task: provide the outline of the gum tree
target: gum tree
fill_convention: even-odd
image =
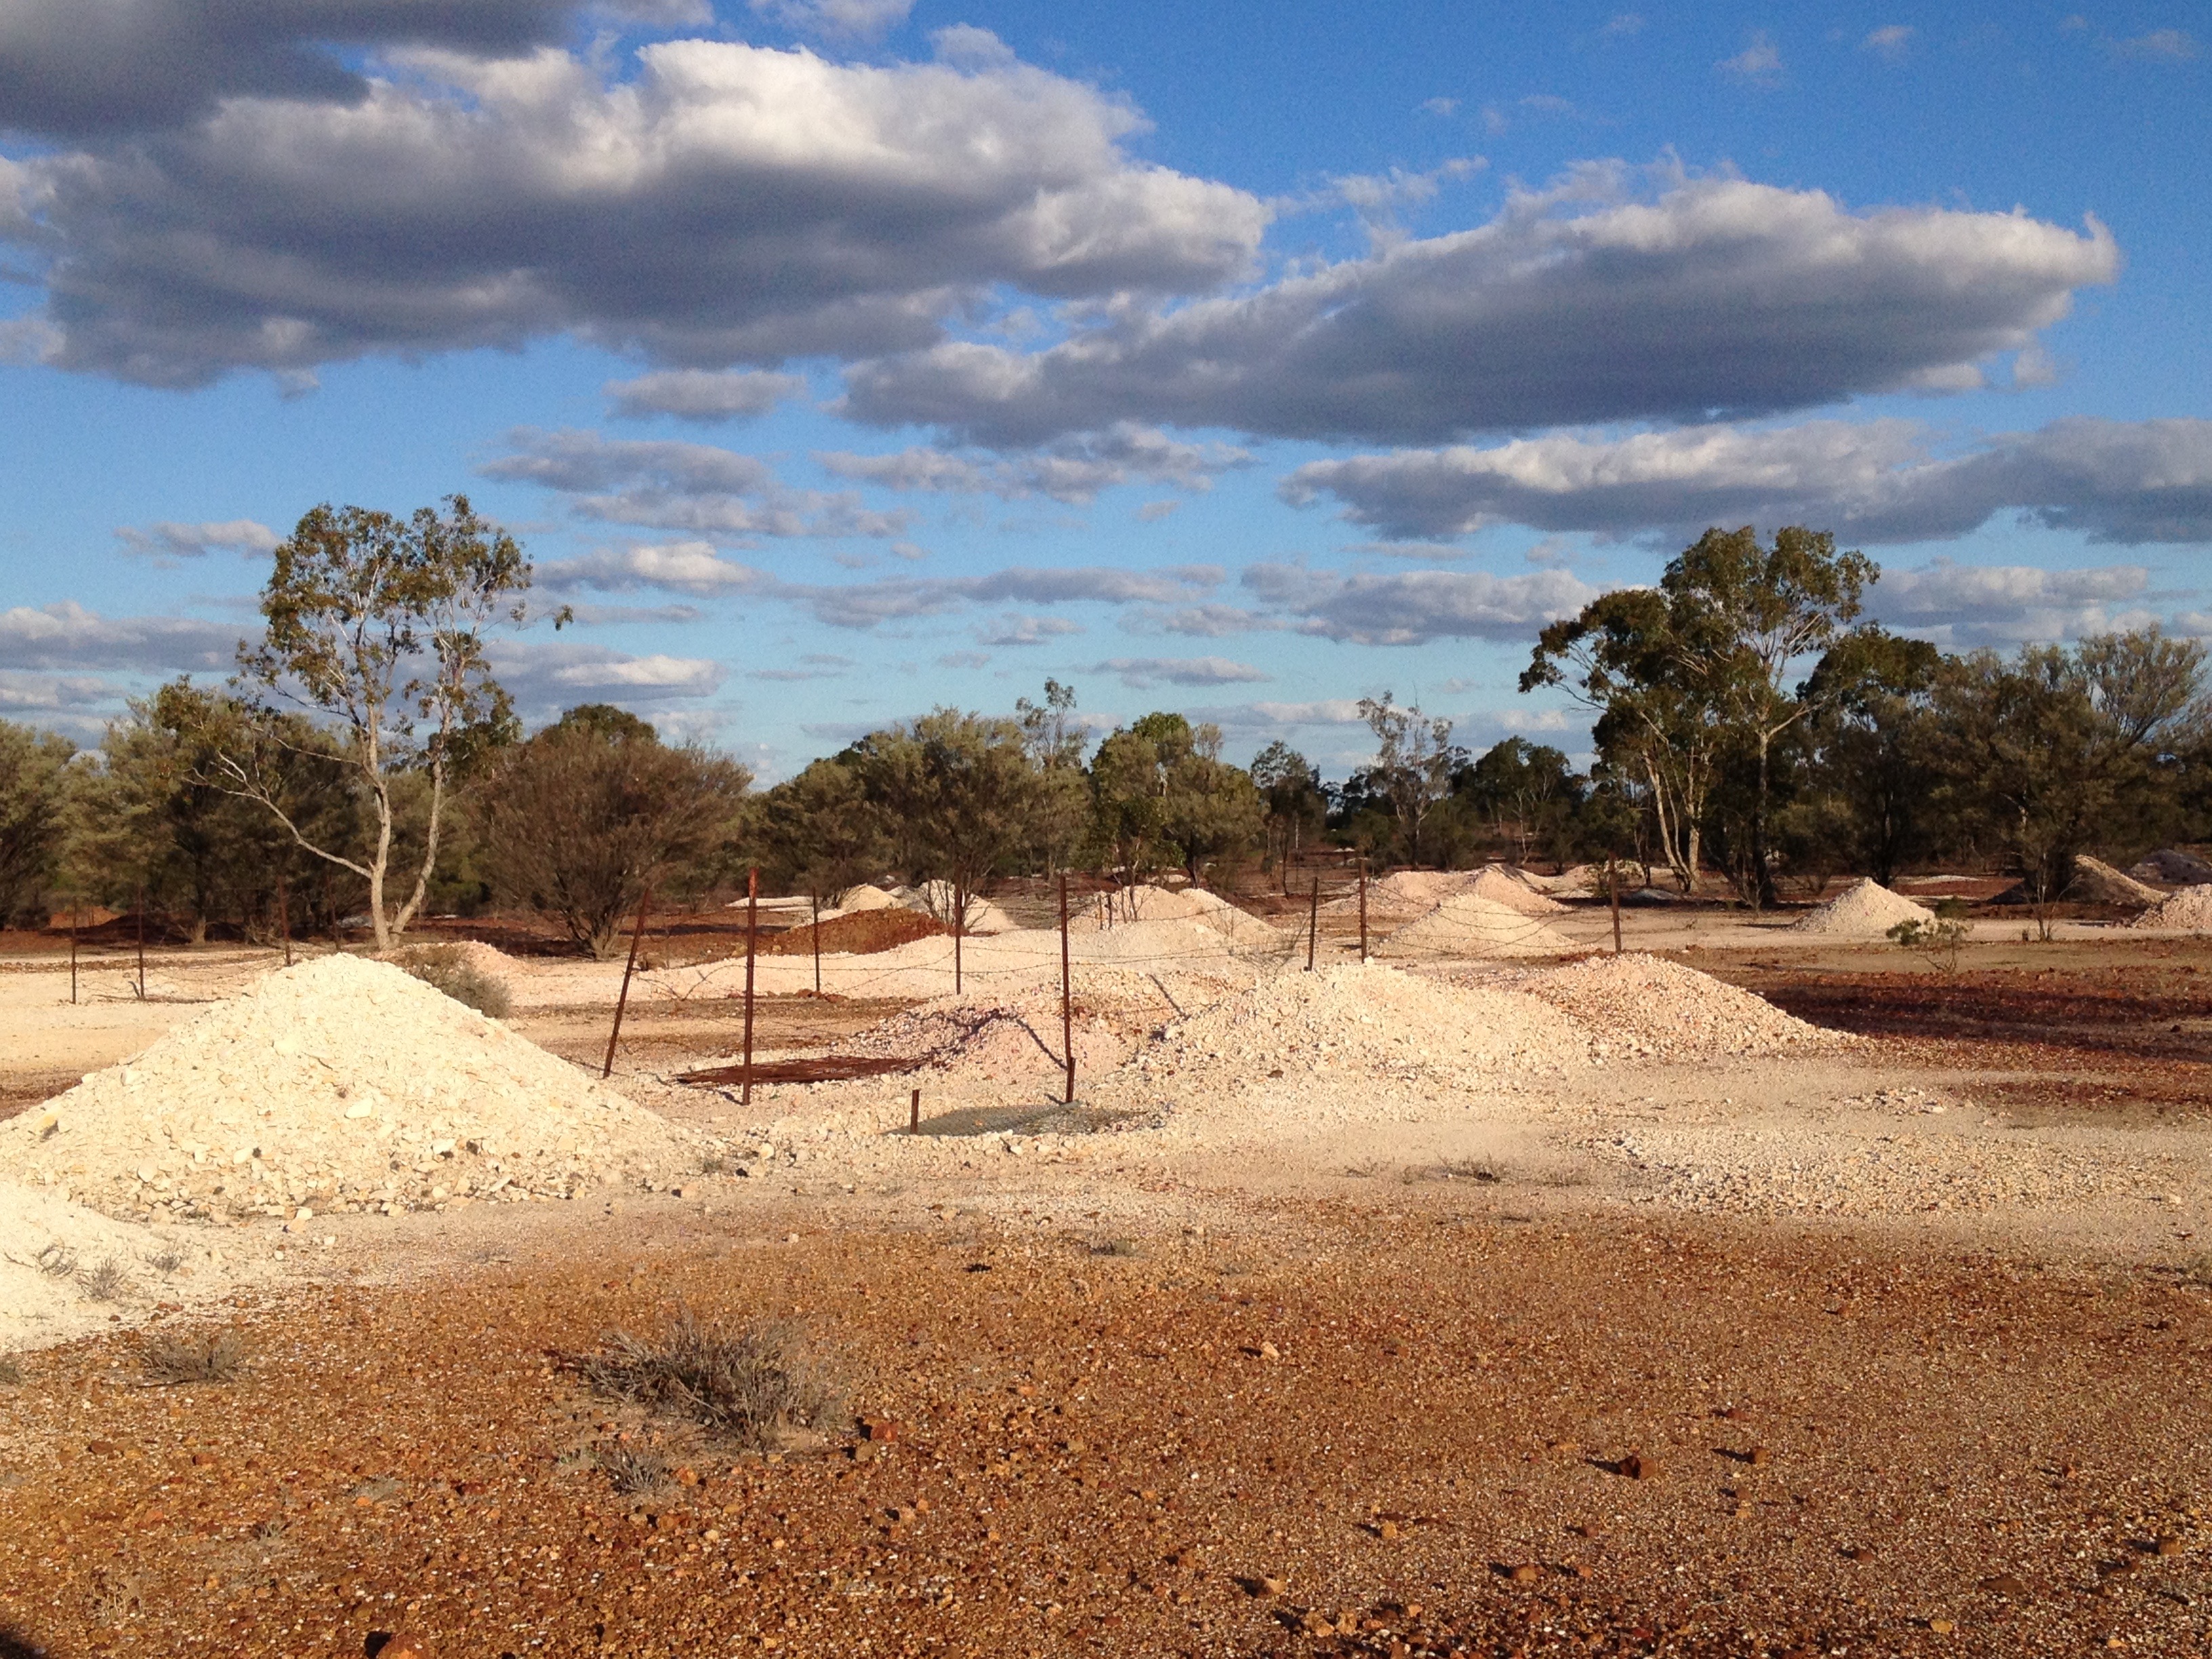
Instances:
[[[355,506],[313,507],[275,551],[273,570],[261,596],[264,638],[240,646],[238,686],[254,714],[258,741],[226,746],[213,757],[207,775],[224,790],[263,806],[304,851],[363,878],[377,945],[387,949],[419,914],[439,853],[441,834],[458,780],[473,757],[513,736],[512,702],[489,671],[484,635],[495,624],[522,624],[532,568],[517,541],[475,514],[465,495],[403,518]],[[312,834],[289,811],[270,756],[287,750],[280,714],[301,712],[335,736],[368,824],[358,857]],[[418,777],[422,793],[420,859],[398,899],[391,890],[403,799]]]

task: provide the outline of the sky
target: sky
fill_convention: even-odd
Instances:
[[[319,501],[408,511],[459,491],[526,543],[539,607],[575,616],[498,637],[497,669],[532,725],[582,701],[613,702],[779,778],[873,727],[945,704],[1000,714],[1058,678],[1097,730],[1162,707],[1218,723],[1233,759],[1281,738],[1339,776],[1371,749],[1355,703],[1385,692],[1449,718],[1476,750],[1514,732],[1581,751],[1588,722],[1557,693],[1516,693],[1537,630],[1607,589],[1648,581],[1706,526],[1810,525],[1879,560],[1871,617],[1951,648],[2011,647],[2148,623],[2212,635],[2212,19],[2200,5],[1531,6],[967,0],[0,0],[0,714],[93,742],[128,698],[181,672],[218,682],[252,629],[272,547]]]

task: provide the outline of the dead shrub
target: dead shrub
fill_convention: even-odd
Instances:
[[[597,1462],[608,1477],[612,1491],[623,1495],[648,1495],[664,1489],[669,1482],[669,1470],[665,1462],[653,1453],[623,1443],[599,1447],[594,1454]]]
[[[129,1287],[128,1273],[120,1264],[108,1258],[89,1271],[79,1273],[77,1279],[79,1288],[92,1300],[102,1302],[119,1301]]]
[[[204,1338],[170,1338],[150,1346],[142,1356],[142,1370],[149,1384],[157,1386],[222,1383],[235,1379],[244,1366],[245,1346],[234,1333],[225,1331]]]
[[[69,1278],[76,1273],[78,1266],[78,1257],[76,1252],[59,1243],[51,1243],[42,1249],[36,1259],[39,1269],[48,1276],[61,1279]]]
[[[512,998],[505,984],[470,960],[466,952],[456,945],[434,945],[412,947],[398,956],[396,962],[406,973],[490,1018],[504,1018],[512,1010]]]
[[[607,1351],[584,1359],[580,1368],[586,1382],[600,1394],[685,1416],[753,1449],[774,1449],[809,1431],[828,1432],[845,1409],[846,1392],[796,1325],[777,1322],[733,1328],[701,1322],[688,1310],[677,1316],[657,1339],[647,1340],[617,1330],[606,1337]]]

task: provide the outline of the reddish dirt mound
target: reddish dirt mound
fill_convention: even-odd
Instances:
[[[949,928],[922,912],[896,908],[856,912],[820,923],[820,948],[823,953],[869,954],[889,951],[917,939],[949,933]],[[807,922],[763,941],[759,946],[761,954],[810,956],[814,950],[814,925]]]

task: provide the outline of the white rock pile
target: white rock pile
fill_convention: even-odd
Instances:
[[[1555,969],[1498,978],[1572,1015],[1589,1032],[1593,1055],[1601,1060],[1686,1060],[1764,1055],[1840,1047],[1850,1038],[1797,1019],[1759,996],[1674,961],[1643,952],[1595,956]]]
[[[1378,956],[1427,960],[1442,957],[1507,957],[1565,954],[1579,948],[1573,940],[1544,922],[1476,892],[1463,892],[1445,899],[1428,914],[1389,934],[1376,949]]]
[[[2202,884],[2182,888],[2166,896],[2126,924],[2136,928],[2199,933],[2212,932],[2212,884]]]
[[[1878,939],[1886,936],[1889,929],[1908,921],[1928,921],[1935,918],[1932,911],[1866,878],[1790,924],[1790,931],[1855,939]]]
[[[661,1181],[697,1168],[699,1137],[599,1087],[578,1070],[393,966],[337,955],[277,973],[167,1034],[139,1054],[0,1127],[0,1173],[125,1218],[218,1218],[426,1208],[455,1202],[563,1197],[614,1181]]]

